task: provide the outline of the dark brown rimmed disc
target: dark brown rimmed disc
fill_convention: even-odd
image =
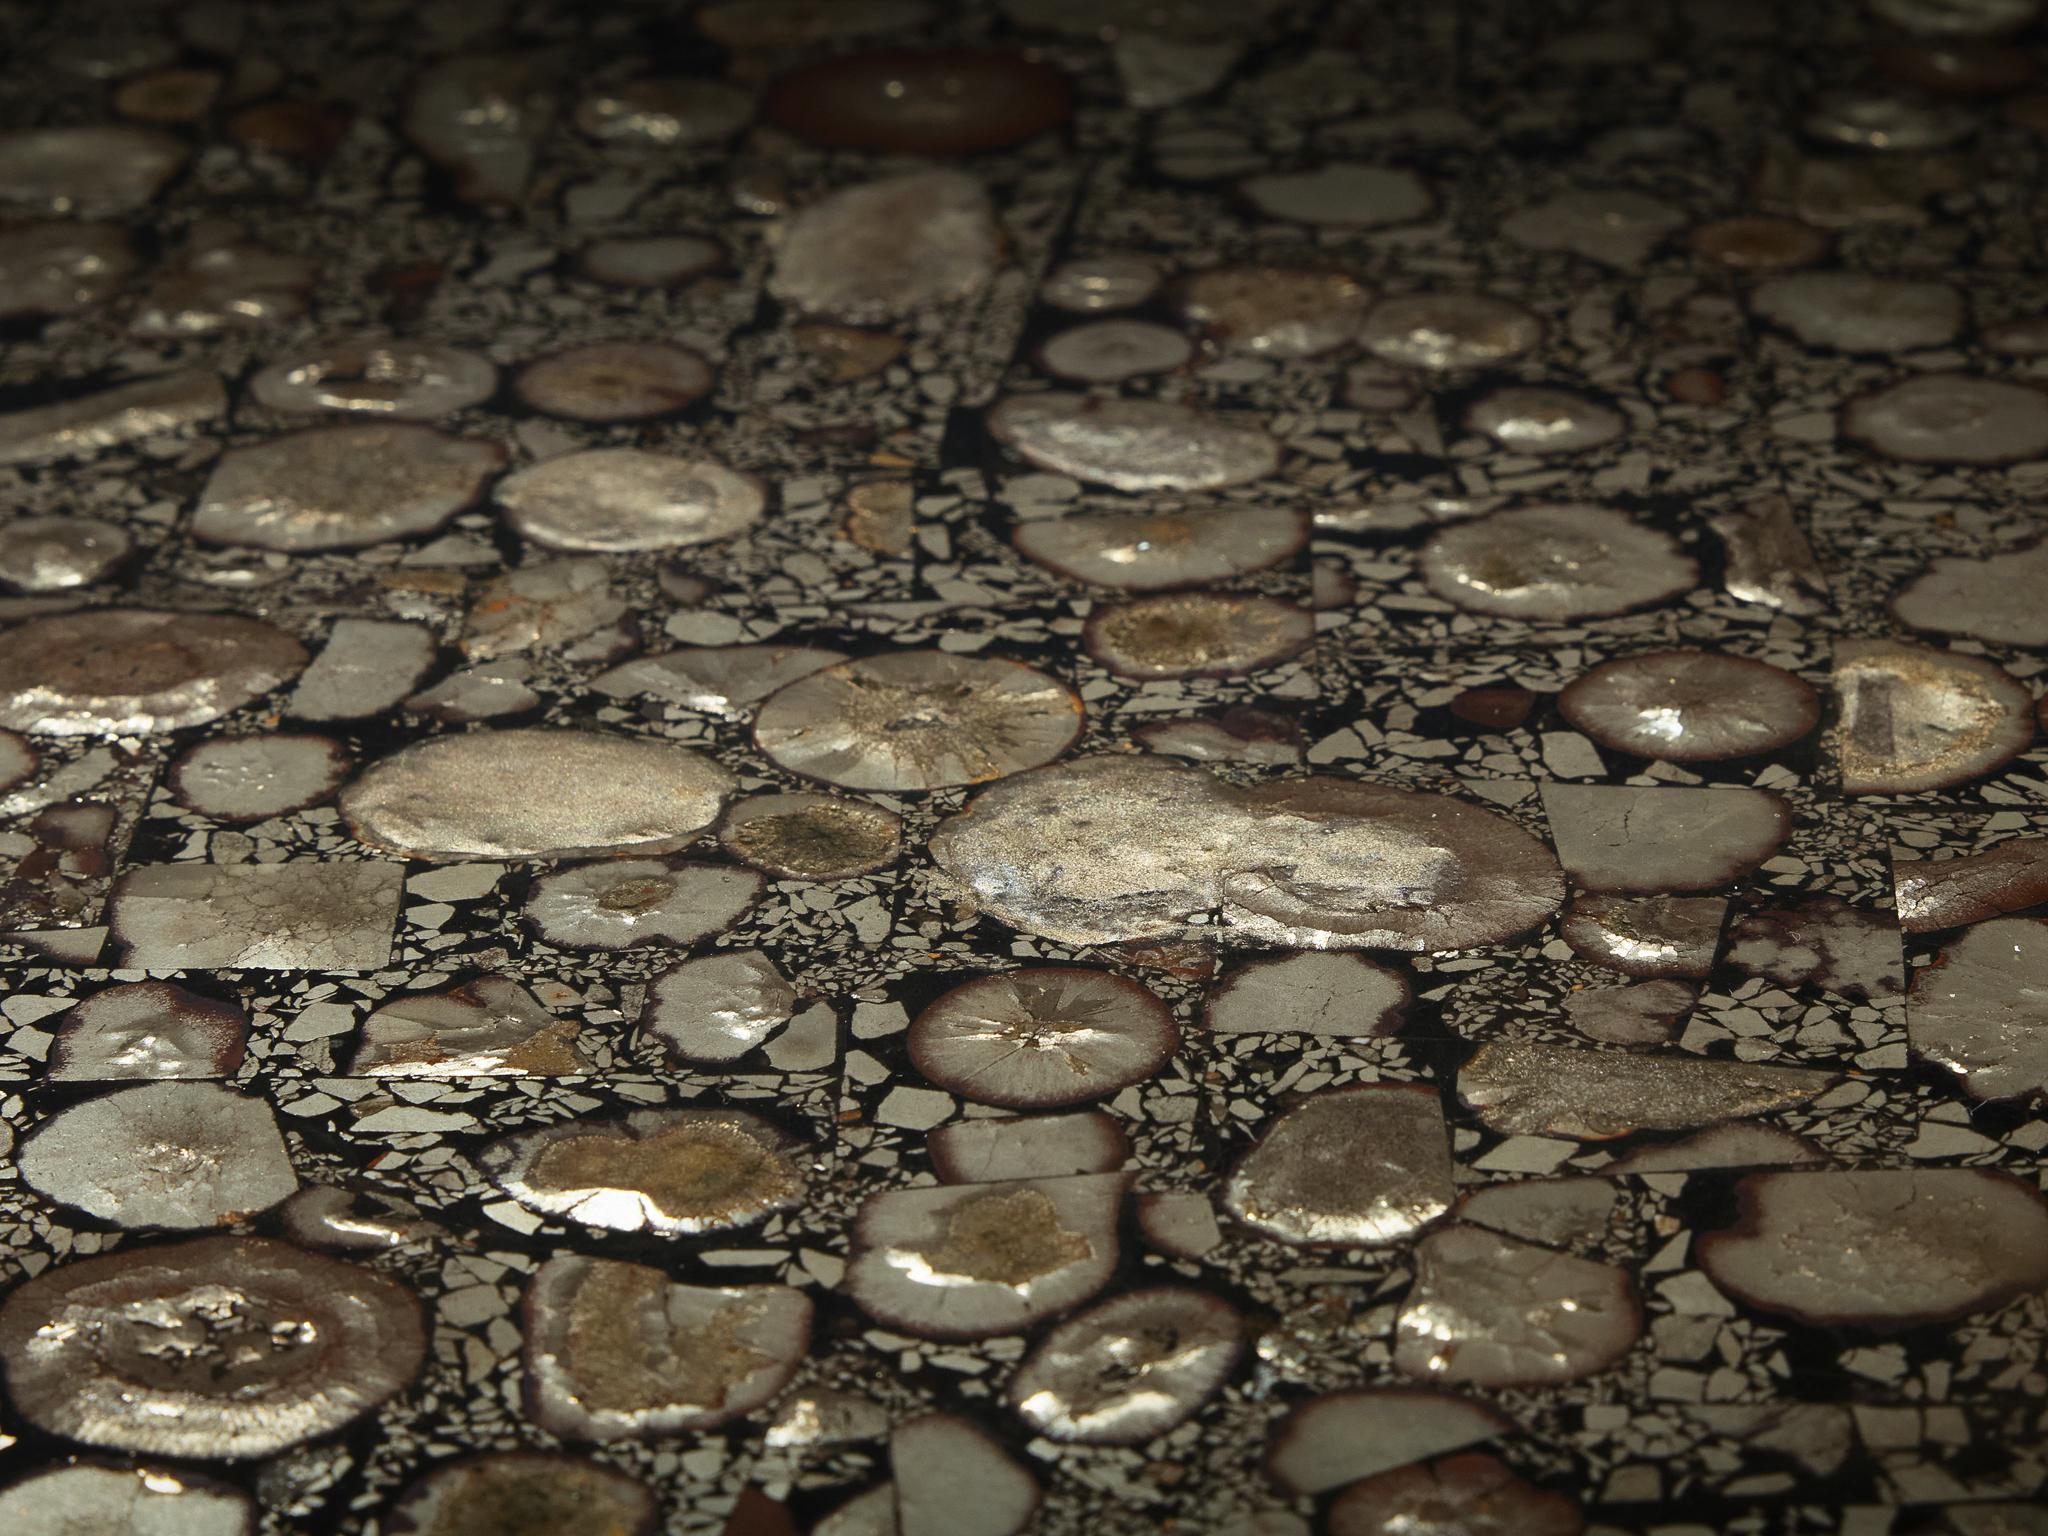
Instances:
[[[1014,145],[1061,126],[1072,113],[1072,97],[1065,75],[1054,66],[1006,51],[950,48],[927,50],[879,50],[814,61],[786,73],[769,90],[764,111],[771,122],[814,144],[879,152],[936,156],[970,153]]]

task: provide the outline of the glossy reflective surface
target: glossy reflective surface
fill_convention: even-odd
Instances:
[[[1502,0],[719,0],[701,5],[82,3],[0,9],[0,1516],[27,1536],[1159,1536],[1960,1536],[2039,1531],[2048,1321],[2048,746],[2042,23],[2034,0],[1518,5]]]

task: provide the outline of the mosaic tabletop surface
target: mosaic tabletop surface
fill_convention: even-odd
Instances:
[[[2048,742],[2048,540],[2048,92],[2033,0],[1515,2],[1511,0],[856,0],[0,3],[0,1518],[12,1533],[401,1536],[1599,1533],[2009,1536],[2048,1531]]]

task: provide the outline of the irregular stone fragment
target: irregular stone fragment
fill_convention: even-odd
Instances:
[[[847,660],[842,652],[810,647],[760,644],[680,649],[634,659],[598,675],[590,686],[613,699],[651,697],[692,710],[728,719],[743,719],[752,707],[795,680]]]
[[[979,1101],[1019,1109],[1058,1107],[1100,1099],[1155,1076],[1179,1045],[1179,1031],[1168,1006],[1148,989],[1111,973],[1071,967],[1038,966],[982,977],[951,989],[919,1013],[910,1026],[906,1042],[912,1062],[924,1077],[944,1088]]]
[[[1494,1040],[1483,1046],[1458,1072],[1458,1093],[1487,1126],[1508,1135],[1551,1135],[1583,1140],[1611,1139],[1639,1130],[1670,1131],[1762,1115],[1808,1103],[1839,1081],[1839,1073],[1680,1055],[1652,1055],[1626,1051],[1596,1051],[1526,1041]]]
[[[1588,1038],[1608,1044],[1629,1046],[1665,1044],[1673,1040],[1696,1003],[1696,990],[1677,981],[1657,980],[1616,987],[1589,988],[1571,993],[1564,1001],[1564,1010],[1573,1027]]]
[[[426,1355],[425,1329],[419,1300],[403,1286],[373,1271],[263,1238],[217,1236],[118,1252],[58,1265],[19,1285],[0,1304],[0,1350],[13,1409],[38,1428],[82,1443],[140,1454],[234,1460],[260,1457],[343,1427],[392,1397],[412,1379]]]
[[[1095,607],[1083,628],[1083,642],[1095,659],[1115,675],[1144,680],[1239,675],[1272,667],[1302,652],[1314,639],[1314,615],[1297,604],[1261,594],[1196,592],[1154,595]]]
[[[891,1424],[888,1411],[859,1391],[813,1386],[791,1394],[763,1437],[766,1445],[772,1449],[853,1444],[884,1439]]]
[[[0,229],[0,318],[75,314],[101,306],[118,291],[140,264],[126,233],[119,225],[52,220],[17,223]]]
[[[132,315],[129,328],[137,335],[155,338],[204,336],[297,318],[305,312],[308,296],[319,275],[310,259],[243,239],[238,225],[210,223],[196,227],[184,250],[161,272]]]
[[[576,1120],[506,1136],[487,1145],[477,1156],[478,1166],[521,1205],[542,1214],[620,1232],[644,1232],[671,1237],[745,1228],[802,1202],[806,1180],[795,1140],[759,1117],[739,1110],[693,1108],[637,1111],[620,1120]]]
[[[655,148],[695,146],[725,140],[745,127],[755,114],[752,92],[720,80],[651,77],[632,80],[585,95],[573,114],[577,128],[602,143]]]
[[[1315,1092],[1270,1122],[1254,1147],[1239,1160],[1222,1189],[1221,1203],[1238,1220],[1282,1242],[1305,1247],[1372,1247],[1397,1242],[1432,1224],[1455,1201],[1448,1136],[1435,1090],[1424,1085],[1373,1085]]]
[[[377,1191],[360,1196],[345,1188],[328,1185],[309,1185],[283,1203],[277,1214],[287,1237],[306,1246],[344,1252],[381,1252],[431,1237],[442,1229],[421,1217],[415,1205]]]
[[[1451,699],[1446,707],[1454,717],[1468,724],[1495,731],[1511,731],[1524,726],[1538,702],[1536,693],[1517,685],[1508,685],[1466,689]]]
[[[534,669],[531,662],[523,658],[511,657],[455,670],[433,686],[402,701],[405,709],[445,723],[465,724],[530,712],[539,706],[542,698],[526,684]]]
[[[1170,1256],[1193,1260],[1202,1258],[1223,1243],[1224,1238],[1209,1197],[1193,1190],[1165,1190],[1138,1195],[1136,1202],[1139,1228],[1149,1246]]]
[[[1792,829],[1786,802],[1772,792],[1743,787],[1703,789],[1574,784],[1547,780],[1541,787],[1542,801],[1561,863],[1578,887],[1597,892],[1658,893],[1710,890],[1756,868],[1782,845]]]
[[[913,649],[840,663],[787,684],[763,704],[756,717],[755,736],[765,754],[786,769],[850,789],[917,792],[1002,778],[1050,762],[1074,742],[1084,715],[1079,698],[1045,673],[1012,661]]]
[[[6,935],[6,940],[29,953],[69,966],[90,966],[98,960],[108,932],[104,926],[16,930]]]
[[[1897,93],[1862,90],[1834,90],[1818,95],[1800,123],[1805,132],[1818,141],[1860,150],[1907,154],[1931,152],[1952,147],[1978,130],[1980,115],[1957,103],[1933,101]]]
[[[1263,428],[1239,418],[1216,417],[1179,403],[1141,399],[1103,398],[1059,391],[1004,396],[987,414],[988,430],[1020,457],[1042,469],[1100,483],[1125,491],[1211,491],[1264,478],[1279,466],[1279,444]]]
[[[1572,682],[1557,697],[1557,708],[1567,721],[1605,747],[1643,757],[1674,762],[1718,761],[1773,752],[1802,738],[1819,722],[1819,699],[1814,689],[1791,672],[1745,657],[1706,651],[1658,651],[1602,662]]]
[[[1759,910],[1741,919],[1729,930],[1727,960],[1739,969],[1786,986],[1808,985],[1866,1002],[1900,993],[1905,985],[1897,916],[1891,910],[1854,908],[1834,897],[1820,897],[1791,907]]]
[[[0,790],[10,789],[21,782],[34,776],[40,765],[40,754],[22,737],[13,731],[0,731]]]
[[[1047,339],[1039,349],[1038,362],[1045,371],[1061,379],[1093,385],[1107,385],[1150,374],[1171,373],[1185,366],[1194,356],[1194,345],[1183,333],[1155,322],[1125,319],[1103,319],[1070,327]]]
[[[178,47],[151,13],[130,13],[117,8],[93,8],[85,17],[92,25],[74,32],[61,31],[51,38],[47,54],[40,61],[59,75],[100,82],[120,81],[168,64],[178,56]]]
[[[1124,90],[1124,99],[1134,110],[1147,111],[1178,105],[1208,92],[1221,83],[1245,52],[1241,41],[1186,40],[1149,33],[1122,33],[1111,42],[1111,54]]]
[[[617,853],[663,853],[680,849],[716,820],[734,783],[728,771],[706,757],[666,742],[572,730],[478,731],[421,741],[370,764],[342,793],[339,808],[358,841],[412,858],[435,861],[586,857]]]
[[[1576,391],[1530,386],[1507,386],[1482,395],[1467,411],[1464,422],[1467,429],[1483,433],[1508,452],[1545,455],[1583,452],[1615,441],[1627,431],[1627,420],[1618,410]]]
[[[0,414],[0,466],[29,465],[91,457],[107,448],[165,436],[227,415],[228,397],[218,373],[195,369],[151,376],[51,404]]]
[[[68,1536],[75,1532],[103,1533],[107,1536],[255,1536],[257,1515],[254,1501],[242,1490],[167,1468],[123,1468],[76,1464],[33,1473],[0,1492],[0,1521],[16,1536]]]
[[[1567,1494],[1538,1488],[1515,1474],[1495,1456],[1472,1452],[1435,1462],[1399,1468],[1365,1479],[1344,1490],[1330,1508],[1327,1525],[1330,1536],[1396,1536],[1440,1530],[1466,1536],[1578,1536],[1586,1527],[1578,1502]]]
[[[765,883],[754,873],[713,864],[614,859],[559,869],[535,881],[521,914],[527,926],[548,943],[572,949],[619,950],[640,945],[685,946],[728,927],[757,897]]]
[[[812,1536],[899,1536],[900,1529],[897,1517],[896,1490],[893,1482],[885,1481],[852,1497],[832,1510],[814,1527]]]
[[[1112,252],[1070,259],[1049,273],[1038,294],[1042,301],[1061,310],[1086,313],[1127,309],[1143,304],[1159,291],[1165,278],[1156,259],[1140,253]]]
[[[567,1455],[519,1451],[466,1456],[437,1465],[399,1497],[388,1514],[390,1536],[559,1536],[572,1531],[582,1536],[656,1536],[662,1505],[654,1490],[640,1480],[604,1464]]]
[[[1242,938],[1291,946],[1443,950],[1490,942],[1527,929],[1555,910],[1562,894],[1559,873],[1547,849],[1507,818],[1446,797],[1332,778],[1283,779],[1246,790],[1228,786],[1205,772],[1147,757],[1094,757],[1020,776],[981,795],[938,827],[929,844],[935,861],[991,914],[1017,928],[1079,945],[1138,939],[1212,939],[1218,922]]]
[[[23,1181],[45,1197],[123,1227],[188,1229],[227,1225],[275,1205],[295,1191],[299,1184],[272,1113],[263,1102],[206,1082],[165,1081],[124,1089],[59,1110],[45,1118],[21,1144],[18,1159]]]
[[[1231,706],[1214,716],[1172,717],[1138,726],[1131,737],[1147,751],[1197,762],[1231,762],[1283,767],[1297,765],[1304,760],[1307,744],[1299,727],[1290,719],[1247,706]]]
[[[497,390],[497,368],[477,353],[434,343],[369,334],[297,349],[273,360],[252,378],[249,389],[257,401],[273,410],[295,413],[334,412],[357,416],[409,421],[433,420],[484,402]]]
[[[1425,1389],[1379,1388],[1333,1392],[1310,1399],[1291,1410],[1274,1429],[1265,1458],[1268,1475],[1285,1491],[1300,1496],[1318,1495],[1380,1472],[1491,1439],[1513,1428],[1511,1422],[1483,1401]]]
[[[1239,184],[1240,193],[1259,211],[1271,217],[1312,224],[1359,228],[1374,228],[1422,220],[1433,211],[1435,199],[1427,184],[1410,171],[1360,163],[1336,163],[1301,172],[1270,172],[1249,177]]]
[[[1371,416],[1390,417],[1415,409],[1421,396],[1417,382],[1399,375],[1393,364],[1376,359],[1354,364],[1346,371],[1341,396],[1343,404]],[[1359,531],[1398,531],[1427,525],[1428,517],[1415,507],[1389,509],[1378,505],[1317,514],[1319,527],[1353,526]]]
[[[143,209],[183,167],[191,152],[182,139],[160,129],[118,125],[90,125],[19,130],[0,135],[0,204],[15,204],[32,210],[89,218],[116,216]]]
[[[2023,837],[2000,843],[1980,853],[1933,860],[1918,850],[1891,849],[1898,924],[1905,932],[1924,933],[1965,926],[2048,902],[2048,839]]]
[[[576,263],[584,276],[601,283],[630,288],[675,286],[718,268],[728,259],[724,248],[709,239],[690,235],[599,238],[583,248]]]
[[[1232,349],[1279,358],[1311,357],[1345,347],[1357,337],[1372,293],[1350,274],[1333,268],[1261,266],[1220,266],[1191,274],[1176,283],[1172,299],[1182,319],[1199,328],[1205,336]]]
[[[808,1349],[813,1306],[803,1293],[778,1285],[711,1287],[673,1284],[661,1270],[607,1259],[561,1254],[540,1264],[527,1288],[524,1310],[526,1392],[530,1415],[544,1430],[566,1439],[602,1442],[658,1438],[716,1427],[763,1407],[789,1382]]]
[[[1978,339],[1981,345],[1992,351],[2015,357],[2038,357],[2048,352],[2048,314],[2035,313],[1981,328]]]
[[[134,763],[108,791],[118,797],[111,803],[92,798],[62,802],[48,783],[15,799],[59,800],[34,813],[15,833],[5,835],[6,851],[0,855],[0,925],[81,925],[98,915],[104,904],[113,869],[121,855],[136,802],[128,798],[146,793],[134,776],[141,763]],[[76,763],[51,775],[58,782],[80,765]]]
[[[1697,1235],[1691,1251],[1713,1285],[1747,1306],[1816,1326],[1896,1330],[1983,1313],[2048,1286],[2048,1204],[2037,1189],[2007,1173],[1976,1168],[1839,1170],[1751,1174],[1735,1187],[1741,1210],[1734,1226]]]
[[[1042,1500],[1037,1481],[986,1432],[970,1420],[950,1414],[925,1414],[897,1427],[890,1437],[890,1462],[896,1494],[896,1531],[902,1536],[1016,1536],[1028,1527]]]
[[[657,976],[649,985],[638,1034],[669,1055],[686,1062],[721,1063],[736,1060],[760,1045],[794,1016],[798,998],[793,987],[766,955],[757,949],[727,951],[683,961]]]
[[[1830,734],[1845,794],[1903,794],[1953,786],[1998,770],[2032,743],[2034,735],[2032,700],[2025,686],[1994,663],[1972,655],[1895,642],[1842,639],[1835,642],[1833,684],[1840,706],[1840,719]]]
[[[1642,1308],[1628,1272],[1469,1226],[1453,1226],[1423,1238],[1415,1250],[1416,1277],[1396,1322],[1395,1369],[1439,1381],[1495,1387],[1575,1380],[1610,1368],[1633,1347],[1643,1330]]]
[[[202,494],[190,528],[195,537],[214,543],[300,553],[356,548],[435,532],[476,499],[485,481],[505,462],[505,451],[498,443],[451,437],[433,428],[403,421],[307,429],[223,454]]]
[[[1662,240],[1686,221],[1679,211],[1643,193],[1627,189],[1574,189],[1508,216],[1500,225],[1500,232],[1515,243],[1536,249],[1572,252],[1615,268],[1639,267]]]
[[[732,537],[757,521],[767,502],[761,482],[707,458],[672,455],[631,448],[603,448],[564,455],[517,472],[500,482],[493,494],[513,529],[547,548],[572,551],[625,552],[685,547]]]
[[[711,363],[695,350],[673,343],[618,340],[571,347],[528,362],[514,377],[514,390],[536,411],[570,420],[593,423],[641,421],[681,412],[710,391],[717,375]]]
[[[586,641],[609,657],[628,647],[629,605],[613,589],[610,569],[599,559],[565,557],[512,568],[491,579],[478,591],[466,617],[460,641],[464,654],[481,661],[536,649],[558,649]]]
[[[1621,1195],[1620,1186],[1606,1178],[1523,1179],[1486,1185],[1463,1197],[1455,1213],[1457,1220],[1485,1227],[1519,1238],[1557,1248],[1600,1242],[1606,1235]]]
[[[385,713],[409,695],[434,662],[437,647],[431,630],[411,622],[343,617],[336,621],[324,646],[305,669],[286,702],[286,713],[301,719],[324,722],[366,719]]]
[[[1147,31],[1169,37],[1204,40],[1238,36],[1260,24],[1273,11],[1273,0],[1248,0],[1245,5],[1219,11],[1204,0],[1003,0],[1002,9],[1015,25],[1082,38],[1112,37]]]
[[[0,838],[0,928],[14,928],[13,939],[62,962],[85,965],[97,957],[98,939],[106,930],[81,927],[102,910],[115,866],[125,850],[135,814],[141,810],[153,763],[140,755],[118,763],[112,752],[101,748],[50,773],[44,783],[21,791],[1,803],[30,815],[15,831]],[[64,799],[73,788],[96,791],[91,799]]]
[[[1707,222],[1696,227],[1688,234],[1688,243],[1697,254],[1739,271],[1784,271],[1816,265],[1828,256],[1832,242],[1825,232],[1792,218],[1770,215],[1740,215]]]
[[[61,592],[98,582],[133,553],[133,539],[123,526],[95,519],[73,517],[18,518],[6,524],[9,541],[0,551],[0,585],[24,593]]]
[[[163,980],[109,986],[77,1003],[57,1019],[45,1074],[50,1081],[108,1081],[138,1079],[202,1079],[234,1076],[244,1058],[250,1023],[241,1010]]]
[[[1827,610],[1828,584],[1786,498],[1774,495],[1759,498],[1741,510],[1716,514],[1708,521],[1725,548],[1724,587],[1736,600],[1773,608],[1792,615],[1810,616]]]
[[[1072,112],[1072,99],[1065,75],[1053,64],[1004,50],[956,48],[896,49],[840,55],[803,64],[779,77],[768,90],[763,111],[771,122],[814,144],[892,154],[955,155],[1009,147],[1061,126]]]
[[[1234,1307],[1206,1291],[1164,1285],[1132,1291],[1095,1306],[1054,1328],[1020,1366],[1004,1393],[1009,1404],[1036,1433],[1064,1443],[1140,1445],[1188,1420],[1225,1382],[1241,1353],[1241,1323]]]
[[[916,528],[915,491],[910,481],[869,481],[851,488],[844,499],[848,515],[840,528],[843,536],[858,546],[891,559],[909,559],[913,554]]]
[[[876,33],[913,33],[927,20],[931,9],[921,0],[717,0],[694,11],[692,20],[707,37],[731,49],[802,49],[840,39]]]
[[[982,290],[993,277],[1000,255],[1000,239],[987,191],[978,179],[958,172],[930,170],[865,183],[838,191],[794,215],[786,228],[768,282],[769,293],[797,309],[857,325],[903,318],[929,307],[963,300]]]
[[[1828,1155],[1806,1138],[1772,1126],[1749,1123],[1717,1125],[1667,1143],[1645,1145],[1606,1165],[1601,1172],[1608,1176],[1678,1172],[1727,1167],[1748,1168],[1828,1162]]]
[[[586,1073],[593,1067],[578,1046],[576,1020],[554,1017],[527,988],[506,976],[482,975],[459,985],[434,992],[409,994],[384,1003],[368,1016],[346,1070],[349,1076],[419,1078],[490,1077],[547,1077]]]
[[[128,968],[147,970],[238,968],[290,970],[371,971],[388,965],[404,880],[403,865],[379,860],[296,860],[282,863],[223,865],[180,863],[132,867],[118,881],[111,902],[111,926]]]
[[[1327,1038],[1369,1038],[1397,1033],[1411,992],[1401,973],[1345,951],[1309,951],[1289,958],[1251,962],[1231,972],[1208,996],[1203,1021],[1213,1034],[1233,1034],[1277,1032]]]
[[[1669,396],[1685,404],[1706,407],[1716,406],[1725,402],[1727,391],[1726,381],[1720,373],[1705,367],[1693,367],[1675,370],[1665,377],[1662,387]]]
[[[1347,557],[1324,555],[1312,560],[1310,576],[1310,607],[1317,613],[1349,610],[1358,599],[1359,583]]]
[[[752,796],[733,805],[719,831],[720,841],[728,853],[755,867],[784,878],[823,881],[851,878],[880,871],[895,862],[901,851],[901,820],[894,813],[859,800],[819,794],[793,794]]]
[[[1406,294],[1385,299],[1373,307],[1365,319],[1358,339],[1375,357],[1403,366],[1436,373],[1493,367],[1532,351],[1544,339],[1543,321],[1522,306],[1481,293],[1450,291]]]
[[[1920,374],[1843,404],[1840,414],[1840,435],[1881,457],[1912,464],[1992,466],[2022,462],[2048,455],[2048,391],[2027,383],[1952,373]]]
[[[229,141],[260,153],[297,161],[317,169],[333,157],[351,127],[352,113],[341,104],[300,100],[271,99],[232,113],[223,126]]]
[[[178,802],[198,814],[229,822],[265,820],[319,803],[329,797],[349,773],[352,763],[344,747],[329,738],[309,735],[275,734],[258,736],[218,737],[189,748],[171,767],[168,782]]]
[[[2030,1098],[2048,1092],[2048,925],[2037,919],[1999,918],[1976,925],[1944,947],[1935,966],[1915,971],[1907,1008],[1908,1034],[1915,1053],[1955,1073],[1973,1098]]]
[[[1066,1178],[892,1190],[870,1196],[859,1214],[845,1286],[850,1299],[878,1322],[925,1338],[964,1339],[1015,1333],[1088,1300],[1110,1280],[1118,1261],[1117,1216],[1131,1176],[1119,1173]]]
[[[1892,610],[1903,623],[1928,633],[1965,635],[2002,644],[2037,648],[2048,644],[2048,614],[2036,598],[2048,576],[2048,539],[1982,559],[1961,556],[1937,558],[1892,598]]]
[[[1809,346],[1851,353],[1887,353],[1945,345],[1958,335],[1966,318],[1962,293],[1949,284],[1839,272],[1810,272],[1775,278],[1758,286],[1749,297],[1753,314],[1785,329]]]
[[[1643,524],[1617,509],[1583,504],[1521,507],[1458,523],[1436,534],[1422,549],[1417,567],[1431,591],[1465,609],[1525,619],[1566,620],[1610,615],[1664,603],[1692,586],[1699,576],[1695,563],[1669,534]]]
[[[928,1136],[928,1149],[938,1176],[947,1184],[989,1183],[1113,1172],[1125,1166],[1133,1149],[1118,1120],[1097,1109],[1066,1114],[962,1119],[934,1129]]]
[[[792,326],[787,335],[796,345],[800,356],[812,364],[828,385],[841,385],[875,377],[896,363],[908,347],[904,339],[885,332],[814,322],[805,326]]]
[[[427,157],[452,177],[455,193],[463,201],[504,207],[520,202],[532,174],[538,143],[554,118],[553,83],[561,60],[538,50],[492,54],[452,54],[427,67],[412,85],[402,114],[402,130]]]
[[[2048,1512],[2036,1504],[1996,1503],[1951,1504],[1943,1513],[1942,1536],[2041,1536],[2048,1531]]]
[[[2025,27],[2038,13],[2040,0],[1868,0],[1868,7],[1876,18],[1911,34],[1944,39],[1996,36]]]

